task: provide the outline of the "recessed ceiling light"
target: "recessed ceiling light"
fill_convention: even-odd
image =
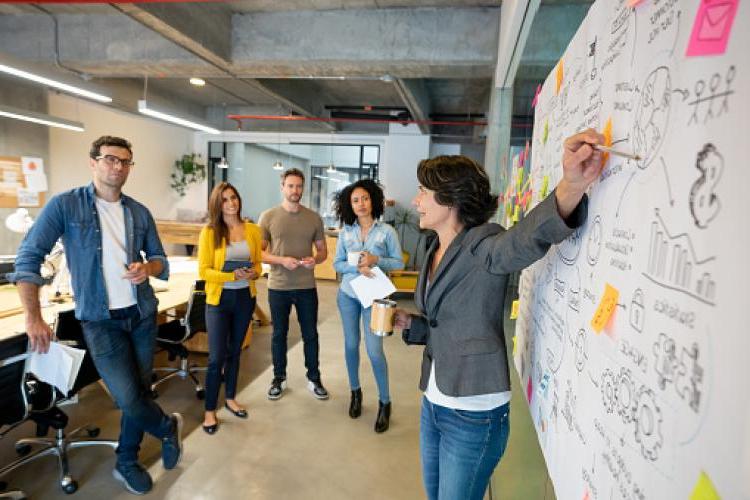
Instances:
[[[205,85],[205,80],[201,78],[196,77],[192,77],[189,81],[192,85],[201,87]]]

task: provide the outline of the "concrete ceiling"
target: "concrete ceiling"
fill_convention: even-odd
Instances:
[[[0,52],[57,71],[72,72],[111,91],[117,107],[133,110],[143,95],[168,110],[230,131],[239,125],[225,115],[299,115],[316,118],[371,116],[374,120],[397,114],[421,120],[482,121],[487,114],[498,43],[500,2],[496,0],[243,0],[226,2],[194,3],[71,4],[0,4]],[[529,94],[553,66],[588,8],[588,2],[552,0],[543,2],[536,19],[519,70],[514,114],[529,114]],[[243,130],[385,132],[388,124],[361,121],[292,123],[243,120]],[[422,126],[422,131],[454,141],[483,141],[478,127]],[[188,77],[202,76],[208,84],[200,88],[189,85]]]

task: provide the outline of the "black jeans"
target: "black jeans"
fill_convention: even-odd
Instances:
[[[82,327],[88,350],[100,375],[118,406],[122,410],[121,427],[118,447],[116,451],[118,463],[125,464],[137,461],[138,450],[145,431],[160,439],[172,433],[172,422],[150,396],[150,386],[157,327],[155,313],[141,319],[137,306],[130,307],[110,311],[111,319],[96,321],[81,321]]]
[[[239,358],[243,341],[254,311],[256,300],[246,287],[241,289],[222,289],[219,305],[206,304],[206,321],[209,344],[209,358],[206,381],[205,411],[216,411],[222,371],[224,376],[225,399],[234,399],[236,391],[239,368]]]
[[[317,326],[318,312],[318,298],[316,288],[310,289],[288,290],[279,290],[269,289],[269,302],[273,324],[272,353],[274,368],[274,377],[286,378],[287,354],[287,339],[289,324],[289,315],[293,304],[295,306],[304,346],[305,365],[307,369],[307,379],[314,381],[320,381],[319,361],[319,347]]]

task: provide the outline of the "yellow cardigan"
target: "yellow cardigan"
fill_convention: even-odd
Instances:
[[[206,281],[206,302],[211,305],[219,305],[224,282],[234,281],[234,272],[221,272],[224,265],[226,253],[226,241],[222,242],[222,246],[214,247],[214,231],[206,225],[201,231],[199,238],[198,257],[200,278]],[[245,237],[250,253],[250,257],[257,276],[261,274],[261,230],[255,223],[245,222]],[[257,295],[254,280],[249,280],[251,297]]]

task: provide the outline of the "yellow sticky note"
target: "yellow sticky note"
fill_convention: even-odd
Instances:
[[[517,349],[517,337],[514,335],[512,339],[513,345],[512,350],[512,354],[515,356]]]
[[[563,60],[561,58],[560,60],[557,67],[556,76],[556,89],[555,94],[558,95],[563,82],[564,76]]]
[[[541,197],[542,199],[546,198],[547,194],[548,194],[549,180],[549,176],[545,175],[543,178],[541,192]]]
[[[689,498],[691,500],[720,500],[720,497],[709,477],[704,471],[702,471],[694,488]]]
[[[605,286],[605,290],[598,307],[591,321],[591,326],[598,335],[605,326],[613,313],[616,307],[619,296],[619,291],[607,283]]]
[[[605,140],[605,144],[603,145],[610,147],[612,144],[612,125],[613,127],[611,116],[607,121],[604,128],[602,132]],[[602,158],[602,164],[606,165],[609,157],[609,153],[603,153]]]
[[[513,222],[519,222],[520,219],[519,214],[520,216],[519,212],[520,208],[519,205],[515,205],[513,216]]]
[[[548,120],[545,120],[542,137],[542,145],[546,144],[548,138],[549,132]]]
[[[510,319],[517,319],[519,311],[519,300],[515,300],[512,302],[512,306],[510,315]]]

